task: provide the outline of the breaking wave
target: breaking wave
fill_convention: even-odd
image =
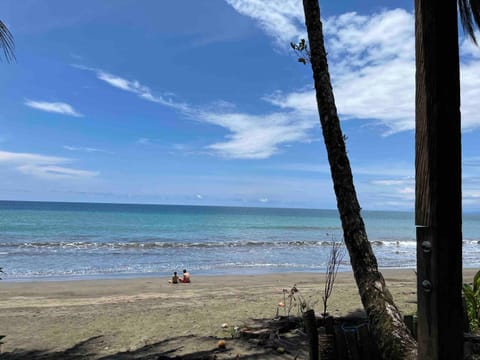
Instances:
[[[191,242],[169,241],[152,241],[148,242],[142,241],[122,241],[112,242],[78,241],[55,241],[15,242],[0,242],[0,255],[3,251],[1,249],[11,248],[18,249],[102,249],[106,250],[113,249],[157,249],[180,248],[229,248],[260,247],[327,247],[332,245],[332,241],[303,240],[285,241],[246,241],[213,241]],[[417,243],[413,240],[408,241],[381,240],[371,240],[372,246],[377,247],[391,246],[398,247],[415,247]],[[469,240],[463,242],[467,244],[480,244],[480,240]]]

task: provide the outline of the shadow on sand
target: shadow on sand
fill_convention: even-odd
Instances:
[[[241,336],[224,339],[226,346],[222,349],[218,347],[219,339],[215,337],[185,336],[170,338],[130,351],[114,353],[108,353],[108,342],[102,335],[89,338],[66,350],[57,352],[44,350],[23,351],[17,349],[11,352],[0,353],[0,359],[13,360],[27,359],[36,360],[70,360],[74,359],[101,360],[125,360],[129,359],[154,360],[180,359],[189,360],[255,359],[301,359],[306,358],[304,333],[296,330],[281,334],[277,332],[271,333],[266,337],[258,337],[254,338]],[[262,326],[268,326],[268,320],[257,319],[257,325],[263,322]]]

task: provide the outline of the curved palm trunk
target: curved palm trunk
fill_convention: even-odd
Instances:
[[[399,359],[416,359],[416,344],[405,325],[381,274],[378,270],[376,258],[368,240],[353,182],[353,178],[336,108],[328,67],[324,43],[318,0],[303,0],[303,4],[310,47],[310,57],[315,85],[317,102],[324,139],[326,146],[337,201],[337,205],[341,218],[345,243],[349,253],[352,267],[363,305],[370,320],[372,331],[383,358],[392,360]]]

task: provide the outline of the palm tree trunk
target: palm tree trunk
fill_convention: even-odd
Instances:
[[[369,318],[372,331],[381,354],[384,359],[416,359],[416,344],[405,325],[381,274],[378,270],[377,261],[367,237],[364,223],[360,213],[360,208],[353,182],[353,178],[336,108],[327,62],[318,0],[303,0],[303,4],[310,47],[310,61],[312,66],[318,109],[332,177],[344,234],[345,243],[349,253],[352,267],[363,305]]]

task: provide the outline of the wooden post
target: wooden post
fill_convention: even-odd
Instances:
[[[418,319],[418,359],[463,359],[463,327],[461,289],[462,284],[461,181],[461,144],[460,99],[457,0],[415,0],[416,64],[416,199]]]
[[[319,360],[319,346],[318,335],[317,324],[314,309],[310,309],[303,313],[303,319],[306,332],[308,336],[309,348],[309,360]]]

